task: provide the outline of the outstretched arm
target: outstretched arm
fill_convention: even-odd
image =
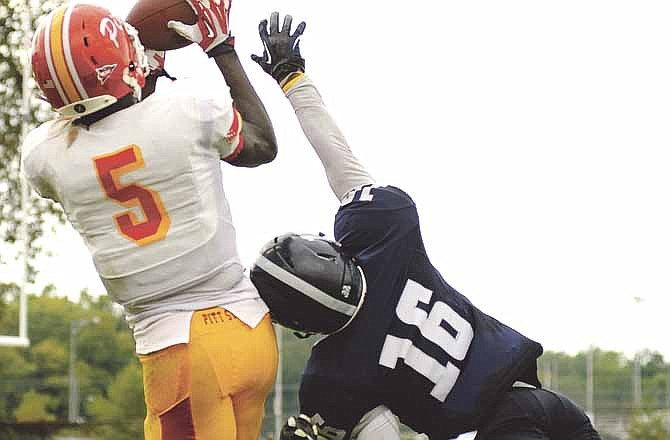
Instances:
[[[256,93],[245,72],[234,49],[234,39],[229,30],[230,1],[221,1],[187,0],[197,16],[196,24],[190,25],[174,21],[169,22],[168,26],[183,37],[200,45],[207,55],[215,60],[229,87],[236,108],[243,120],[240,139],[241,147],[228,161],[235,166],[252,167],[273,161],[277,153],[277,144],[273,127],[264,105]]]
[[[367,184],[373,184],[374,180],[365,168],[352,152],[343,134],[330,114],[313,82],[306,76],[302,74],[285,92],[295,111],[304,133],[321,161],[324,167],[331,188],[340,202],[352,190]]]
[[[264,56],[251,56],[257,63],[280,84],[294,109],[305,135],[323,164],[330,185],[338,200],[342,201],[349,192],[364,185],[374,183],[374,180],[365,168],[352,153],[344,136],[328,111],[315,85],[305,74],[305,62],[300,53],[299,46],[299,39],[305,28],[304,22],[298,25],[295,31],[291,36],[292,17],[286,14],[281,31],[279,27],[279,14],[275,12],[271,15],[268,32],[268,22],[264,19],[259,26],[259,32],[264,45]]]

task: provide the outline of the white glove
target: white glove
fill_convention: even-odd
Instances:
[[[198,44],[208,56],[213,57],[234,50],[234,37],[230,34],[229,25],[229,17],[231,0],[186,0],[193,10],[197,18],[195,25],[190,25],[174,20],[168,22],[168,27],[180,35],[188,40]]]

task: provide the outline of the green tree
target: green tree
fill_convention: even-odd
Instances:
[[[670,430],[661,415],[656,415],[650,416],[643,414],[634,418],[628,431],[630,439],[639,440],[666,440],[670,438]]]
[[[633,362],[621,353],[602,350],[595,348],[593,353],[594,363],[594,405],[596,415],[603,413],[621,415],[626,415],[631,413],[633,405],[632,386]],[[545,383],[551,383],[551,388],[568,396],[581,406],[586,406],[586,352],[571,356],[564,353],[548,352],[539,359],[540,375]],[[651,376],[646,379],[650,384],[652,380],[664,380],[656,376]],[[659,358],[654,358],[655,362],[659,362]],[[655,392],[657,402],[659,397]],[[646,390],[653,389],[649,386]],[[663,364],[662,356],[660,363]]]
[[[60,342],[52,338],[47,338],[36,344],[32,350],[33,358],[37,368],[49,375],[60,374],[67,370],[68,356],[66,347]]]
[[[90,402],[90,413],[97,428],[95,433],[104,439],[115,440],[133,440],[143,437],[143,421],[146,411],[145,411],[141,368],[137,360],[133,359],[120,372],[108,388],[108,397],[98,397]]]
[[[70,345],[70,328],[74,321],[89,322],[81,326],[77,338],[77,363],[76,367],[82,404],[81,416],[86,420],[90,418],[85,403],[88,399],[108,398],[110,385],[131,360],[135,358],[132,336],[122,316],[112,308],[107,297],[94,298],[84,292],[79,303],[74,303],[65,298],[56,296],[49,290],[38,296],[32,294],[29,298],[31,305],[29,316],[31,345],[28,349],[0,348],[0,422],[13,422],[17,409],[22,403],[25,394],[32,391],[50,397],[48,409],[58,422],[66,422],[68,415],[68,380]],[[0,313],[0,332],[15,326],[18,313],[16,300],[4,303],[5,313]],[[141,396],[138,404],[143,405]]]
[[[14,416],[17,422],[21,423],[34,422],[50,422],[55,421],[56,417],[50,412],[48,408],[51,402],[51,397],[45,394],[41,394],[31,389],[29,392],[23,395],[21,402],[17,409],[14,412]]]
[[[5,421],[12,420],[15,408],[20,404],[23,394],[29,391],[31,384],[31,377],[37,367],[31,362],[25,358],[23,350],[16,348],[1,348],[0,353],[0,421]]]
[[[632,380],[633,368],[632,361],[627,359],[620,353],[609,351],[595,350],[594,357],[594,389],[596,414],[605,412],[608,413],[628,414],[631,410],[633,397],[632,392]]]
[[[21,0],[0,0],[0,236],[5,244],[14,243],[19,239],[20,224],[24,221],[20,210],[21,188],[19,171],[20,163],[20,141],[22,120],[22,103],[23,73],[22,60],[26,58],[26,42],[30,40],[31,35],[24,35],[21,22],[26,2]],[[46,219],[51,216],[63,222],[63,214],[57,206],[32,194],[30,202],[29,216],[27,223],[30,242],[30,257],[34,258],[41,249],[36,244],[37,239],[44,233]],[[34,98],[31,103],[31,110],[28,121],[31,127],[50,117],[44,105]],[[36,18],[50,11],[63,1],[59,0],[30,1],[32,17]],[[34,20],[31,29],[35,28]]]
[[[664,360],[663,356],[659,353],[648,351],[642,353],[641,377],[642,375],[643,407],[646,411],[652,412],[666,407],[670,404],[670,366]]]

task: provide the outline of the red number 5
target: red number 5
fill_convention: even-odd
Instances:
[[[99,156],[93,158],[99,182],[107,196],[126,208],[140,208],[145,218],[141,221],[133,211],[126,211],[114,216],[115,223],[120,234],[141,246],[150,244],[165,238],[170,226],[170,220],[159,194],[149,188],[133,183],[126,185],[119,183],[122,175],[144,167],[144,161],[139,147],[135,145],[130,145],[115,152]]]

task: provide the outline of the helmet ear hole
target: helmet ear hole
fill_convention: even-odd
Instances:
[[[279,237],[274,239],[263,247],[263,252],[256,261],[251,270],[251,279],[270,309],[272,317],[278,323],[295,331],[308,334],[331,334],[342,330],[353,320],[363,304],[365,293],[365,282],[361,271],[353,262],[342,255],[336,243],[314,236],[292,234]]]

